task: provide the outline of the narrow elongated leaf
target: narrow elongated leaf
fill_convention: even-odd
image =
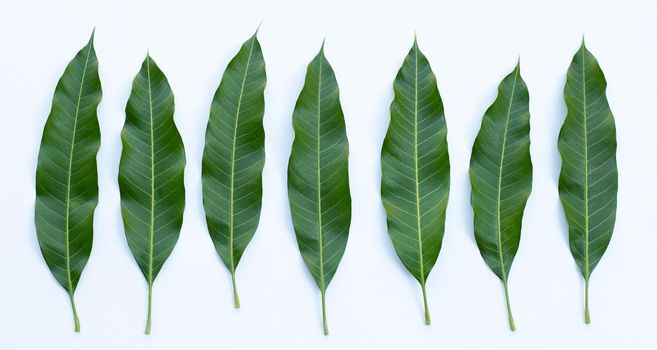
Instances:
[[[404,265],[421,285],[425,311],[425,324],[431,324],[426,292],[426,282],[430,272],[435,264],[441,248],[445,225],[445,217],[449,193],[450,177],[450,169],[444,108],[433,72],[428,61],[419,49],[416,40],[404,61],[394,82],[394,99],[390,107],[391,119],[382,149],[382,175],[381,192],[387,219],[388,232],[396,252]]]
[[[173,120],[174,108],[174,97],[166,77],[149,55],[148,55],[133,82],[132,91],[126,107],[126,120],[122,133],[123,148],[119,169],[119,183],[121,198],[122,215],[128,244],[148,284],[148,315],[145,333],[149,335],[151,327],[151,306],[153,283],[164,263],[171,253],[178,239],[183,217],[185,201],[184,177],[185,158],[183,142]]]
[[[212,102],[206,133],[202,170],[203,200],[208,228],[216,250],[220,257],[231,273],[233,287],[235,307],[240,307],[235,278],[235,270],[247,245],[252,238],[258,226],[262,199],[262,172],[265,157],[263,120],[264,112],[264,91],[266,83],[265,64],[256,33],[244,43],[237,54],[228,65]]]
[[[340,104],[338,85],[333,71],[324,54],[324,44],[320,51],[308,66],[305,83],[296,104],[293,115],[293,125],[295,136],[289,161],[288,176],[288,192],[293,223],[300,250],[305,263],[321,292],[324,334],[328,335],[325,300],[326,290],[337,269],[344,252],[348,237],[351,217],[351,200],[348,175],[348,145],[343,112]]]
[[[515,331],[515,325],[511,310],[508,289],[508,276],[519,245],[524,209],[532,188],[532,166],[529,149],[530,143],[529,133],[530,129],[529,98],[527,87],[520,74],[519,63],[512,72],[503,79],[499,86],[497,98],[484,114],[479,132],[474,143],[470,164],[470,179],[472,188],[471,203],[474,213],[474,224],[475,238],[483,259],[503,283],[510,327]]]
[[[100,145],[100,134],[97,116],[97,107],[101,99],[102,92],[98,72],[98,63],[93,44],[93,33],[88,44],[80,50],[66,68],[56,87],[51,110],[44,128],[37,164],[35,218],[37,236],[42,253],[48,266],[56,279],[69,294],[74,318],[76,333],[81,329],[74,301],[74,294],[82,272],[90,256],[93,237],[93,214],[98,201],[98,184],[96,156]]]
[[[583,41],[581,48],[575,55],[568,71],[564,94],[567,111],[567,115],[559,136],[558,145],[562,160],[562,165],[559,183],[559,191],[569,228],[570,249],[582,273],[585,283],[585,322],[590,324],[589,301],[589,281],[591,273],[601,259],[609,244],[614,227],[616,214],[618,179],[616,159],[616,135],[614,118],[606,97],[606,79],[596,59],[586,48]]]

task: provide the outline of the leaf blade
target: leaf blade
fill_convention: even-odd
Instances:
[[[263,119],[264,115],[264,91],[266,84],[266,76],[264,59],[256,33],[244,43],[237,54],[228,65],[213,99],[207,128],[202,171],[204,205],[209,232],[219,256],[231,273],[235,305],[239,309],[239,300],[235,279],[235,269],[257,229],[262,202],[262,171],[265,159]],[[230,169],[228,175],[224,169]]]
[[[333,71],[324,54],[324,45],[308,66],[305,83],[297,101],[293,115],[294,140],[288,166],[288,192],[293,224],[303,260],[321,292],[324,334],[328,336],[325,299],[326,289],[335,273],[346,246],[351,218],[351,200],[348,178],[348,143],[342,109],[340,105],[338,85]]]
[[[165,75],[148,54],[141,68],[134,80],[131,94],[126,107],[126,120],[122,133],[122,143],[123,147],[119,169],[119,185],[121,196],[122,215],[127,242],[132,253],[148,284],[148,315],[145,333],[150,334],[153,283],[160,270],[172,251],[178,239],[181,227],[185,202],[184,175],[185,159],[183,142],[173,120],[174,108],[174,97]]]
[[[81,329],[74,299],[74,293],[83,270],[90,256],[93,238],[93,216],[98,200],[98,182],[96,156],[100,145],[100,133],[97,115],[97,108],[103,95],[98,72],[98,62],[93,45],[94,33],[86,44],[69,63],[55,90],[52,107],[44,128],[37,164],[36,181],[35,222],[40,248],[49,268],[60,285],[68,292],[73,314],[76,333]]]
[[[415,40],[399,71],[394,83],[395,96],[390,108],[391,115],[390,124],[382,148],[382,178],[381,189],[383,204],[386,212],[388,232],[396,252],[406,269],[414,276],[421,286],[425,310],[425,323],[430,325],[430,317],[426,294],[426,280],[436,261],[441,248],[444,231],[446,209],[449,195],[450,169],[446,135],[447,131],[444,115],[444,108],[433,72],[428,61],[419,48]],[[422,171],[427,168],[432,171]]]
[[[482,257],[490,268],[503,282],[505,296],[510,328],[514,332],[515,324],[511,310],[508,288],[508,275],[520,242],[523,215],[527,200],[531,192],[532,182],[532,164],[529,150],[530,142],[529,133],[530,129],[529,94],[527,87],[520,74],[519,63],[512,72],[503,79],[499,86],[497,98],[483,116],[480,130],[474,142],[470,165],[470,177],[472,189],[471,202],[474,213],[475,238]]]
[[[615,223],[618,183],[616,156],[616,134],[614,118],[606,97],[606,78],[596,59],[583,43],[573,58],[567,74],[564,96],[568,112],[560,133],[558,144],[561,157],[563,161],[559,181],[559,193],[569,228],[569,240],[571,252],[585,280],[585,322],[590,324],[589,301],[589,281],[591,273],[602,257],[610,242]]]

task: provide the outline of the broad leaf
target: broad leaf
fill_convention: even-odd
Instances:
[[[527,87],[520,74],[519,63],[512,72],[503,79],[498,88],[498,97],[484,114],[479,132],[474,143],[470,164],[470,179],[472,188],[471,203],[474,213],[474,224],[475,238],[483,259],[503,283],[510,327],[515,331],[515,326],[510,305],[508,289],[508,276],[519,245],[524,209],[532,188],[532,166],[529,149],[530,145],[529,133],[530,129],[529,98]]]
[[[35,218],[37,236],[42,253],[48,266],[56,279],[69,294],[73,312],[76,332],[81,328],[75,306],[74,295],[79,279],[91,253],[93,234],[93,214],[98,201],[98,182],[96,157],[100,144],[100,134],[97,116],[97,107],[101,99],[102,92],[98,72],[98,61],[94,50],[92,34],[88,44],[80,50],[66,68],[56,87],[51,110],[44,128],[37,164]]]
[[[428,326],[431,322],[426,293],[426,282],[430,272],[435,264],[441,248],[445,225],[445,217],[449,193],[450,177],[450,167],[448,154],[447,135],[443,104],[437,86],[436,79],[426,58],[419,49],[415,40],[398,73],[393,85],[394,99],[390,107],[391,119],[382,149],[382,178],[381,189],[383,204],[386,212],[388,232],[397,254],[404,265],[421,285],[425,311],[425,322]]]
[[[577,264],[582,272],[585,283],[585,322],[590,324],[589,303],[589,278],[607,248],[614,228],[616,212],[618,181],[616,158],[616,135],[614,118],[607,101],[605,77],[596,59],[583,44],[575,55],[567,74],[564,96],[568,112],[559,136],[558,145],[562,160],[562,165],[559,183],[559,191],[569,228],[570,248]]]
[[[235,307],[239,308],[239,300],[235,279],[235,270],[246,247],[252,238],[258,226],[262,200],[262,172],[265,157],[263,120],[264,112],[264,91],[266,83],[265,64],[256,33],[244,43],[237,54],[228,65],[212,102],[206,133],[202,168],[203,200],[208,228],[216,250],[220,257],[231,273],[233,287]]]
[[[351,217],[351,201],[348,174],[348,142],[345,129],[344,115],[340,104],[338,85],[333,71],[324,54],[324,45],[308,66],[305,83],[296,104],[293,115],[293,125],[295,136],[289,161],[288,176],[288,191],[293,223],[300,250],[305,263],[321,292],[324,335],[328,334],[325,301],[326,290],[335,273],[344,251],[347,242]]]
[[[185,200],[185,192],[183,180],[185,159],[183,143],[173,120],[174,110],[174,97],[166,77],[151,58],[147,56],[139,72],[133,82],[132,91],[126,107],[126,119],[122,134],[123,149],[119,169],[119,183],[121,198],[122,215],[128,244],[148,284],[148,315],[145,333],[149,335],[151,326],[151,304],[153,283],[164,263],[171,253],[178,239],[182,223]]]

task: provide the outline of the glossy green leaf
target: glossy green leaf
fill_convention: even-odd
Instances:
[[[305,263],[321,292],[324,334],[328,334],[325,300],[326,290],[335,273],[344,252],[348,237],[351,217],[351,200],[348,175],[348,145],[343,112],[340,104],[338,85],[333,71],[324,54],[324,45],[308,66],[305,83],[296,104],[293,115],[293,125],[295,136],[289,161],[288,176],[288,191],[293,224],[301,253]]]
[[[426,292],[426,282],[430,272],[435,264],[441,248],[445,225],[445,217],[449,193],[450,179],[450,167],[447,140],[447,129],[444,114],[444,109],[435,78],[429,63],[414,40],[413,46],[404,61],[394,82],[394,99],[390,107],[391,119],[382,149],[382,174],[381,193],[387,219],[388,232],[396,252],[403,264],[419,283],[422,290],[425,312],[425,324],[431,324]]]
[[[520,73],[519,63],[512,72],[503,79],[498,88],[498,96],[483,116],[480,130],[474,143],[470,164],[470,179],[472,188],[471,203],[474,213],[474,224],[475,238],[483,259],[492,270],[503,282],[510,327],[515,331],[515,325],[510,306],[508,287],[508,276],[520,242],[523,214],[532,186],[532,165],[530,155],[530,134],[529,93]]]
[[[569,228],[570,249],[583,275],[585,283],[585,322],[590,323],[589,304],[589,278],[607,248],[614,228],[616,213],[618,181],[616,158],[616,135],[614,118],[607,101],[605,77],[596,59],[583,45],[575,55],[567,74],[564,96],[568,112],[559,136],[558,145],[562,160],[562,165],[559,183],[559,191]]]
[[[100,144],[100,135],[97,110],[102,94],[98,71],[98,63],[93,44],[93,33],[88,44],[80,50],[66,68],[56,87],[51,110],[44,128],[37,164],[35,218],[37,236],[42,253],[48,266],[56,279],[69,294],[73,312],[76,332],[81,328],[75,306],[74,295],[79,279],[91,253],[93,234],[93,214],[98,201],[98,182],[96,157]]]
[[[185,200],[184,177],[185,157],[183,144],[173,119],[174,111],[174,97],[166,77],[149,55],[148,55],[133,82],[132,91],[126,107],[126,119],[122,134],[123,149],[119,169],[119,182],[123,222],[128,245],[148,283],[148,315],[145,333],[149,335],[151,326],[151,306],[153,283],[164,263],[171,253],[178,239],[182,223]]]
[[[233,287],[235,307],[240,307],[235,278],[235,270],[246,247],[252,238],[258,226],[262,200],[262,172],[265,158],[263,121],[264,111],[264,91],[266,84],[265,64],[256,33],[244,43],[237,54],[228,65],[212,102],[206,133],[202,168],[203,200],[208,228],[216,250],[220,257],[231,273]]]

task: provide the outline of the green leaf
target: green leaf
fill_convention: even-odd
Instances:
[[[396,252],[404,265],[420,284],[422,290],[425,312],[425,322],[428,326],[431,322],[426,293],[426,282],[430,272],[436,262],[442,243],[445,225],[445,217],[449,193],[450,179],[450,169],[447,140],[447,129],[445,121],[443,104],[437,86],[436,79],[426,58],[419,49],[416,40],[404,61],[394,82],[394,99],[390,108],[390,124],[382,148],[382,173],[381,194],[387,218],[388,232]]]
[[[119,183],[121,198],[122,214],[128,245],[147,281],[148,287],[148,315],[145,333],[149,335],[151,326],[152,293],[153,283],[164,263],[171,253],[178,239],[182,223],[185,200],[184,178],[185,156],[182,140],[173,120],[174,110],[174,97],[166,77],[148,54],[140,70],[134,80],[131,94],[126,107],[126,119],[122,134],[123,149],[119,169]]]
[[[264,114],[264,91],[266,84],[265,64],[256,33],[244,43],[237,54],[228,65],[212,102],[206,133],[202,167],[203,199],[208,228],[216,250],[220,257],[231,273],[233,287],[235,307],[239,309],[239,300],[235,279],[235,270],[246,247],[252,238],[258,226],[262,200],[262,172],[265,160],[263,118]]]
[[[100,135],[97,110],[102,94],[98,71],[98,63],[93,44],[93,32],[88,44],[82,48],[68,65],[56,87],[51,110],[44,128],[37,164],[35,218],[37,236],[42,253],[48,266],[56,279],[69,294],[73,312],[76,333],[80,328],[74,300],[74,293],[83,270],[90,256],[93,238],[93,214],[98,201],[98,182],[96,157],[100,144]]]
[[[293,127],[295,134],[288,170],[288,191],[293,223],[300,250],[305,263],[321,292],[324,334],[328,335],[325,300],[326,290],[335,273],[346,246],[351,218],[351,200],[348,175],[348,145],[343,112],[340,104],[338,85],[333,71],[324,54],[324,44],[320,51],[308,66],[305,83],[296,104],[293,115]]]
[[[527,87],[520,74],[519,62],[513,71],[503,79],[498,88],[498,96],[483,116],[480,130],[475,140],[470,163],[471,203],[474,213],[474,228],[477,245],[484,260],[492,270],[503,282],[509,321],[511,330],[516,330],[510,306],[508,287],[508,276],[519,245],[524,209],[532,188],[532,166],[529,149],[530,145],[530,133],[529,95]]]
[[[583,41],[581,48],[575,55],[567,74],[564,96],[568,112],[559,136],[558,145],[562,160],[562,165],[559,183],[559,191],[569,228],[570,249],[583,275],[585,283],[585,322],[590,324],[589,304],[588,300],[590,275],[598,263],[608,246],[614,229],[617,201],[618,177],[616,159],[616,135],[614,119],[606,97],[606,82],[605,77],[596,59],[586,48]]]

